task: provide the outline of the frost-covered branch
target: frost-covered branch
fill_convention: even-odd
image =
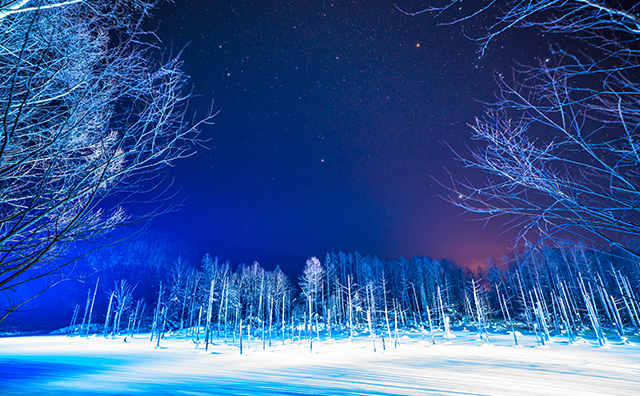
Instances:
[[[33,0],[14,0],[0,7],[0,20],[5,18],[8,16],[15,14],[33,11],[39,11],[54,8],[66,6],[81,2],[82,0],[71,0],[62,2],[47,4],[43,4],[35,6],[29,7],[25,7]]]
[[[640,123],[640,83],[637,79],[640,57],[637,42],[640,37],[640,21],[637,4],[607,3],[596,0],[539,0],[523,2],[486,2],[482,5],[454,1],[437,8],[439,17],[464,25],[481,13],[495,22],[486,24],[475,37],[483,54],[492,40],[514,28],[537,28],[543,32],[567,36],[581,43],[581,50],[572,53],[557,45],[551,46],[550,53],[533,66],[517,64],[513,70],[513,79],[507,80],[502,73],[495,73],[499,91],[495,103],[488,105],[486,113],[471,126],[477,146],[469,155],[459,154],[458,158],[469,168],[478,169],[488,176],[485,183],[451,178],[449,201],[468,211],[481,214],[488,218],[507,215],[509,226],[517,230],[522,239],[531,230],[544,238],[582,240],[604,249],[612,248],[640,258],[637,241],[640,236]]]
[[[0,292],[12,292],[16,287],[49,274],[60,275],[65,263],[72,262],[77,255],[68,252],[79,243],[96,241],[117,227],[153,217],[171,209],[172,194],[163,180],[163,169],[178,160],[192,154],[192,144],[198,140],[198,127],[209,122],[211,115],[205,115],[199,124],[191,125],[184,122],[189,93],[184,91],[186,79],[177,57],[158,64],[154,45],[140,26],[152,3],[137,1],[86,0],[54,3],[18,1],[5,4],[5,9],[11,11],[27,11],[32,4],[39,12],[16,12],[9,18],[0,18],[0,90],[4,93],[0,99]],[[142,201],[152,204],[146,212],[128,213],[122,208],[142,196]]]

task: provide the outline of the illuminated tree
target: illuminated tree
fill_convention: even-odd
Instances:
[[[306,261],[306,265],[304,269],[300,284],[303,294],[307,301],[308,307],[308,328],[310,343],[310,351],[312,351],[312,326],[314,315],[316,320],[316,331],[319,332],[318,326],[317,309],[316,305],[317,305],[318,294],[322,291],[324,272],[321,262],[316,257],[312,257]]]
[[[189,155],[191,144],[198,136],[195,126],[188,126],[184,119],[187,96],[181,93],[186,79],[176,58],[160,64],[149,35],[141,27],[142,20],[149,15],[152,2],[141,0],[90,0],[80,1],[17,0],[0,2],[0,152],[0,292],[5,292],[0,321],[25,301],[16,291],[26,283],[50,275],[60,275],[64,268],[78,256],[69,250],[79,242],[96,242],[114,228],[160,214],[172,206],[161,171],[176,160]],[[125,213],[123,205],[134,202],[138,196],[141,202],[157,202],[141,216]]]
[[[496,102],[472,125],[473,137],[481,145],[469,155],[459,157],[467,167],[479,169],[490,175],[485,185],[465,180],[455,180],[449,187],[451,191],[450,201],[471,212],[483,214],[490,218],[503,215],[511,216],[511,225],[521,231],[521,238],[531,229],[546,239],[586,240],[597,248],[613,248],[639,258],[638,238],[640,234],[640,117],[638,69],[640,65],[640,50],[637,44],[640,34],[639,6],[632,2],[604,2],[599,0],[526,1],[522,2],[489,2],[486,8],[472,10],[450,5],[421,11],[437,12],[441,18],[448,13],[466,13],[450,18],[455,23],[464,23],[480,14],[496,18],[478,37],[482,54],[496,37],[518,27],[534,27],[546,33],[562,35],[577,43],[573,54],[557,45],[550,47],[551,55],[543,57],[535,67],[517,66],[511,80],[499,73],[496,77],[500,89]]]

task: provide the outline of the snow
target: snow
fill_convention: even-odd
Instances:
[[[431,336],[417,332],[404,334],[397,349],[393,347],[393,341],[386,338],[387,348],[383,350],[380,338],[376,339],[377,352],[373,352],[371,340],[366,334],[355,337],[352,343],[346,338],[315,340],[310,354],[308,341],[277,342],[263,350],[261,341],[252,339],[250,348],[244,339],[244,353],[240,356],[238,347],[217,340],[205,353],[202,342],[198,346],[189,337],[168,335],[157,349],[145,335],[116,339],[69,337],[58,335],[0,338],[0,395],[129,395],[145,393],[160,395],[174,394],[267,395],[351,394],[358,395],[414,395],[437,394],[492,395],[621,395],[640,394],[640,347],[633,343],[626,344],[610,341],[606,347],[600,347],[585,335],[579,343],[568,344],[563,337],[557,337],[543,347],[538,346],[533,336],[518,334],[519,347],[514,345],[513,336],[506,333],[490,333],[490,344],[481,340],[474,331],[454,331],[456,337],[447,343],[441,330],[436,338],[436,345],[431,344]]]

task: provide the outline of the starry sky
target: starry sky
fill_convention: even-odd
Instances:
[[[175,52],[185,47],[182,58],[195,90],[190,110],[203,114],[212,103],[219,112],[213,125],[202,128],[207,148],[198,148],[198,153],[169,170],[186,203],[181,211],[153,221],[154,228],[170,231],[200,244],[213,254],[227,246],[252,252],[245,260],[268,260],[267,252],[298,257],[321,256],[328,251],[354,251],[391,258],[425,255],[475,267],[491,256],[507,254],[513,236],[499,220],[485,224],[445,202],[440,196],[448,192],[432,179],[448,182],[445,167],[458,177],[476,177],[460,166],[449,147],[464,153],[471,144],[469,124],[484,110],[478,100],[492,100],[496,86],[492,75],[498,70],[508,71],[514,62],[534,56],[535,45],[522,46],[521,35],[511,35],[508,41],[497,40],[485,57],[478,57],[476,44],[464,36],[460,26],[438,26],[438,21],[427,15],[412,17],[401,14],[391,1],[187,0],[161,4],[152,21],[165,49]],[[422,1],[398,1],[398,6],[415,11],[428,5]]]

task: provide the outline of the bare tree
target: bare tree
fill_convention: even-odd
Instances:
[[[0,10],[0,162],[0,290],[6,297],[0,316],[1,321],[25,301],[14,293],[23,284],[48,275],[61,275],[64,267],[78,257],[69,253],[71,245],[78,242],[97,242],[115,227],[158,215],[173,206],[167,183],[163,182],[163,168],[190,154],[198,135],[197,124],[190,126],[185,121],[187,94],[182,93],[187,77],[180,71],[181,62],[176,58],[160,63],[150,35],[141,28],[142,19],[149,15],[153,2],[144,0],[88,0],[78,1],[32,0],[1,1]],[[134,201],[138,197],[141,202],[156,202],[142,215],[125,213],[123,206]],[[211,116],[207,116],[200,122],[208,122]]]
[[[291,288],[289,279],[282,271],[278,265],[273,273],[274,291],[274,297],[276,300],[274,303],[281,308],[280,312],[281,326],[281,336],[283,345],[285,341],[286,317],[286,301],[289,294]]]
[[[479,169],[490,175],[485,185],[463,179],[452,181],[450,201],[468,211],[492,217],[507,215],[513,219],[511,225],[521,231],[521,237],[531,230],[548,239],[587,240],[597,248],[615,248],[639,258],[640,215],[638,204],[640,200],[640,118],[638,69],[640,65],[640,50],[637,45],[640,34],[639,4],[631,2],[604,2],[600,0],[539,0],[523,2],[495,1],[481,9],[461,11],[451,3],[443,7],[424,10],[438,13],[441,18],[448,13],[467,12],[450,17],[449,21],[463,24],[481,14],[494,19],[477,38],[482,54],[496,37],[518,27],[534,27],[546,33],[558,34],[577,43],[572,53],[555,44],[536,66],[516,65],[512,79],[498,72],[495,77],[500,89],[496,102],[472,125],[473,137],[481,145],[468,156],[459,156],[467,167]]]
[[[121,325],[120,325],[123,314],[130,308],[133,301],[133,293],[137,286],[138,285],[131,285],[124,279],[116,282],[112,293],[115,297],[116,302],[115,303],[113,324],[111,332],[111,337],[114,338],[120,331]],[[106,331],[106,324],[105,329]]]
[[[321,263],[315,256],[306,261],[306,263],[300,283],[304,297],[306,298],[308,306],[308,325],[307,329],[309,334],[310,344],[310,353],[312,350],[312,327],[314,316],[316,321],[316,331],[318,331],[317,314],[317,307],[318,293],[322,292],[324,271]]]

